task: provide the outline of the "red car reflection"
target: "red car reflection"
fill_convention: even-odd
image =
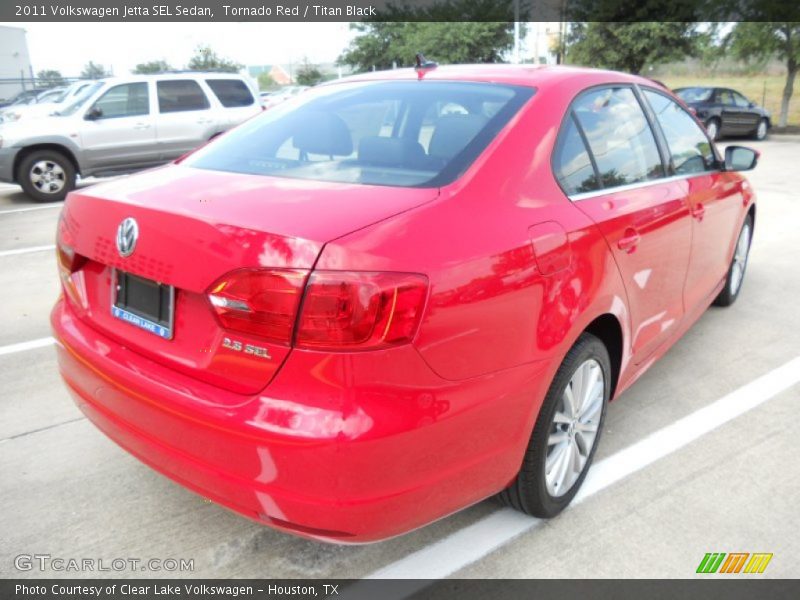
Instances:
[[[403,533],[493,495],[532,516],[553,517],[571,501],[588,470],[602,430],[605,408],[666,351],[711,303],[730,305],[741,290],[755,219],[754,193],[738,171],[755,167],[757,153],[731,146],[722,158],[690,111],[664,88],[637,76],[583,69],[517,66],[460,66],[373,73],[323,85],[271,109],[171,165],[70,193],[63,208],[56,245],[63,292],[52,313],[61,373],[77,404],[99,429],[142,461],[201,495],[264,524],[303,536],[344,542],[374,541]]]

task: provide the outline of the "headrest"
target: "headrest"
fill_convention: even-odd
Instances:
[[[358,161],[367,164],[380,166],[413,167],[425,159],[425,151],[421,144],[415,140],[406,138],[398,138],[374,136],[361,138],[358,148]]]
[[[302,123],[298,124],[298,128],[293,137],[293,144],[295,148],[308,153],[317,154],[346,156],[351,154],[353,150],[352,140],[349,129],[343,120],[334,114],[323,112],[315,112],[304,116]]]
[[[486,124],[487,120],[485,116],[474,114],[443,115],[438,121],[430,141],[428,153],[431,156],[448,159],[452,158],[464,148]]]

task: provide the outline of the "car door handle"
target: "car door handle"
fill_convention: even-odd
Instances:
[[[138,123],[134,125],[134,129],[141,130],[148,129],[150,128],[150,124],[144,123]]]
[[[635,250],[641,240],[640,234],[634,228],[628,228],[625,232],[624,236],[618,240],[617,245],[620,250],[630,254]]]
[[[693,206],[691,211],[692,217],[698,220],[698,221],[702,221],[704,217],[705,213],[705,209],[702,203],[698,203]]]

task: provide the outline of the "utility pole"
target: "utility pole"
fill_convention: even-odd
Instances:
[[[520,19],[519,10],[519,0],[514,0],[513,4],[514,6],[514,48],[513,61],[516,65],[520,63],[520,34],[519,17]]]

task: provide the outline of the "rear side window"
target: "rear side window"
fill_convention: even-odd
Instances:
[[[576,194],[595,190],[599,187],[593,165],[573,116],[570,116],[565,124],[559,139],[554,158],[554,165],[556,176],[562,188],[567,195]]]
[[[234,79],[207,79],[206,82],[222,105],[229,108],[251,106],[255,101],[253,95],[248,87],[242,80]]]
[[[716,158],[708,138],[693,118],[677,103],[663,94],[645,89],[643,93],[654,112],[668,145],[675,173],[679,175],[704,172],[716,168]]]
[[[190,156],[185,163],[196,168],[325,181],[411,187],[443,185],[458,178],[534,92],[531,88],[496,84],[434,81],[390,81],[328,85],[308,91],[271,109]]]
[[[663,165],[653,133],[639,103],[631,89],[627,87],[594,89],[584,93],[573,104],[573,113],[581,125],[598,169],[601,187],[608,188],[656,179],[664,176]]]
[[[208,109],[210,106],[208,99],[198,83],[193,80],[172,80],[168,81],[157,81],[157,88],[159,111],[162,113],[166,113],[201,110]]]

